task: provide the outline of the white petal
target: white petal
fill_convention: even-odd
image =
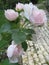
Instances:
[[[10,45],[7,50],[7,55],[8,57],[12,57],[14,50],[16,46],[17,45]]]

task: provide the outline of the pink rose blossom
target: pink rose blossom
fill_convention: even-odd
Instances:
[[[16,10],[18,11],[19,10],[23,10],[24,5],[22,3],[18,3],[17,5],[16,3]]]
[[[13,10],[11,9],[7,9],[9,10],[5,10],[5,16],[9,21],[13,21],[17,19],[18,16],[18,12],[16,12]]]
[[[37,10],[33,10],[33,11],[30,17],[30,21],[34,24],[38,26],[38,25],[42,25],[47,22],[47,18],[45,13],[44,10],[38,9]]]
[[[12,44],[8,47],[7,51],[7,55],[11,63],[15,63],[19,61],[18,60],[19,56],[21,56],[23,52],[23,50],[20,44],[18,45],[14,43],[16,42],[12,41]]]

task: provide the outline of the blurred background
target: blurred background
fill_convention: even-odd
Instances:
[[[48,11],[49,9],[49,0],[0,0],[0,10],[6,9],[9,8],[14,8],[16,3],[20,2],[23,3],[27,3],[32,2],[34,4],[44,4]]]

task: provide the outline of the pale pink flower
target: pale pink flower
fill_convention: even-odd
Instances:
[[[38,26],[38,25],[42,25],[46,23],[47,21],[46,12],[45,14],[44,10],[40,9],[35,10],[37,9],[33,10],[31,16],[30,17],[30,21],[34,24]]]
[[[21,56],[23,52],[23,50],[20,44],[18,45],[14,43],[16,42],[12,41],[12,44],[8,47],[7,51],[7,55],[9,59],[10,62],[13,63],[17,63],[18,61],[19,56]]]
[[[9,21],[13,21],[17,19],[18,15],[18,12],[16,12],[12,9],[9,9],[5,10],[5,16]]]
[[[24,5],[22,3],[18,3],[17,5],[16,3],[16,8],[14,8],[18,11],[23,10]]]

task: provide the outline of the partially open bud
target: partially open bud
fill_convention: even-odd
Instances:
[[[7,9],[6,11],[5,9],[5,14],[4,14],[7,20],[8,19],[9,21],[13,21],[16,20],[18,16],[18,12],[16,12],[12,9]]]
[[[16,3],[16,9],[15,7],[16,11],[19,11],[23,10],[24,5],[22,3],[18,3],[17,5]]]

